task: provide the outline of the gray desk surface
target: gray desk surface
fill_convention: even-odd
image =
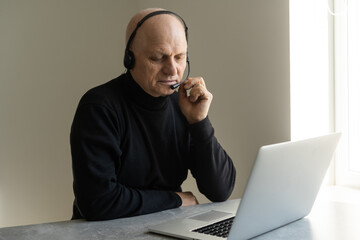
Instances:
[[[239,200],[232,200],[222,203],[217,203],[205,204],[189,207],[184,207],[147,215],[108,221],[88,222],[80,220],[74,221],[69,221],[23,226],[4,228],[0,229],[0,240],[59,240],[57,239],[98,240],[133,239],[174,239],[148,232],[148,227],[162,222],[181,217],[193,215],[199,212],[211,209],[216,206],[220,206],[225,207],[239,203]],[[255,238],[260,240],[281,239],[318,239],[335,240],[360,239],[360,202],[346,202],[332,201],[328,198],[317,200],[311,213],[307,217]]]

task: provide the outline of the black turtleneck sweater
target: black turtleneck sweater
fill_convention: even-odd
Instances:
[[[70,137],[74,181],[73,185],[75,197],[73,219],[82,218],[89,220],[101,220],[145,214],[172,208],[178,207],[182,204],[181,199],[175,192],[181,190],[181,185],[186,178],[189,168],[196,181],[200,192],[212,201],[224,201],[231,195],[235,180],[235,170],[232,161],[220,145],[214,135],[214,130],[208,118],[189,126],[178,105],[178,96],[177,92],[167,97],[161,97],[155,98],[144,92],[128,73],[88,91],[80,101],[72,125]]]

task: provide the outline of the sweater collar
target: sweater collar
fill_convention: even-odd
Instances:
[[[160,110],[167,106],[168,100],[168,96],[164,97],[154,97],[145,92],[140,86],[133,78],[129,71],[126,73],[126,77],[128,84],[128,94],[129,98],[137,104],[146,109],[151,110]]]

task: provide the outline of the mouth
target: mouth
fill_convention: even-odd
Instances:
[[[159,80],[158,82],[161,84],[169,86],[173,85],[177,83],[177,80]]]

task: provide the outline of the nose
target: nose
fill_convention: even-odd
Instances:
[[[174,58],[170,57],[169,57],[165,63],[165,66],[163,67],[163,71],[166,75],[171,76],[175,76],[177,73],[176,62]]]

